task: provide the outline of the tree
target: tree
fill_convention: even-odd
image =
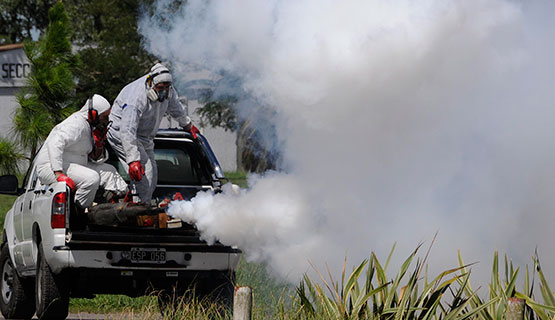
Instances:
[[[18,43],[31,38],[33,32],[39,32],[45,29],[48,24],[48,10],[57,0],[2,0],[0,3],[0,44]]]
[[[31,65],[31,72],[26,85],[17,95],[17,100],[20,106],[16,111],[14,121],[15,125],[14,130],[18,141],[25,149],[29,150],[31,160],[35,156],[40,143],[44,141],[55,124],[61,121],[76,109],[72,104],[75,86],[73,72],[79,64],[78,56],[73,55],[70,40],[71,33],[69,25],[69,18],[61,1],[57,2],[49,11],[49,23],[46,31],[37,42],[26,41],[24,48]]]
[[[0,138],[0,175],[13,174],[19,173],[19,165],[20,161],[24,159],[24,155],[20,151],[15,143],[9,140],[4,138]]]
[[[157,59],[151,55],[141,46],[141,38],[138,32],[138,18],[144,10],[148,11],[155,3],[151,0],[129,0],[115,1],[95,0],[91,1],[65,0],[64,5],[73,31],[71,41],[85,63],[73,72],[77,80],[75,95],[76,101],[84,101],[95,93],[102,95],[112,102],[123,86],[147,72]],[[31,39],[31,35],[43,34],[48,24],[48,9],[55,4],[58,0],[1,0],[0,5],[0,44],[20,42]]]
[[[87,2],[75,1],[68,10],[72,16],[79,17],[80,24],[77,28],[74,42],[80,47],[79,54],[85,62],[77,72],[78,83],[76,95],[78,100],[82,101],[96,93],[102,95],[110,101],[114,100],[119,92],[125,85],[146,73],[155,62],[156,58],[148,53],[142,46],[141,37],[138,33],[138,19],[143,7],[148,4],[143,0],[105,1],[96,1]]]
[[[275,115],[273,109],[258,105],[254,108],[250,108],[248,115],[238,116],[236,111],[237,105],[240,101],[237,96],[229,93],[221,95],[217,94],[218,90],[214,91],[208,91],[204,98],[200,99],[204,105],[196,110],[201,119],[201,126],[208,124],[213,127],[220,127],[227,131],[237,132],[237,148],[238,168],[250,172],[263,172],[272,169],[277,169],[281,160],[279,154],[274,146],[276,142],[275,130],[269,119]],[[243,94],[242,103],[249,101],[249,97]],[[264,133],[259,128],[265,128]],[[229,79],[224,79],[223,83]],[[250,104],[255,104],[251,100]]]

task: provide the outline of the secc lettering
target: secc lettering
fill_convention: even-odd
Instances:
[[[6,63],[2,64],[2,78],[25,78],[29,75],[31,68],[30,64],[26,63],[22,64],[23,63]]]

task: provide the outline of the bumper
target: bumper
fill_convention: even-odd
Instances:
[[[112,250],[72,250],[67,247],[54,247],[48,259],[48,263],[53,272],[57,274],[63,270],[68,268],[72,269],[79,268],[106,270],[126,270],[130,271],[137,270],[150,271],[148,270],[179,271],[210,271],[214,270],[221,271],[229,270],[234,271],[237,267],[240,259],[241,251],[233,249],[228,250],[228,252],[202,252],[182,250],[176,250],[173,248],[167,248],[165,252],[165,261],[159,263],[147,262],[135,262],[131,260],[130,255],[131,248],[116,248]]]

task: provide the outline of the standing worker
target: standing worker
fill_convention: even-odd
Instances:
[[[112,148],[116,153],[124,167],[128,168],[128,172],[132,183],[131,189],[135,189],[141,202],[150,202],[153,192],[156,187],[158,174],[154,154],[154,139],[163,117],[166,112],[178,121],[179,125],[192,134],[194,139],[199,131],[192,123],[178,99],[178,95],[172,85],[172,77],[169,71],[164,65],[158,63],[153,66],[148,74],[130,83],[123,88],[114,102],[110,118],[113,123],[108,132],[108,140]]]
[[[75,201],[79,212],[84,212],[84,209],[90,207],[100,186],[116,196],[123,196],[127,189],[127,184],[112,165],[103,162],[107,160],[107,154],[104,148],[104,144],[109,124],[109,116],[111,108],[109,102],[102,96],[95,94],[82,108],[54,127],[48,136],[38,154],[36,160],[39,180],[44,186],[59,181],[64,181],[75,193]]]

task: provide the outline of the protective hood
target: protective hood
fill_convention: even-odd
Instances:
[[[92,108],[96,110],[98,114],[100,114],[104,112],[110,108],[111,106],[109,102],[103,96],[96,94],[94,94],[92,98]],[[88,99],[85,104],[80,110],[80,112],[88,112],[89,108],[89,103],[91,99]]]
[[[152,78],[152,85],[155,85],[161,82],[172,82],[172,77],[168,69],[163,65],[159,63],[156,63],[151,69],[150,75]]]

